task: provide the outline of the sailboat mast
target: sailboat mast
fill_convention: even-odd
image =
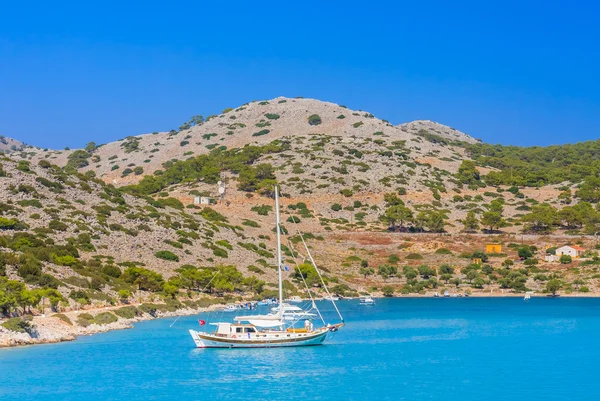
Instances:
[[[282,274],[282,267],[281,244],[280,220],[279,209],[279,203],[278,188],[279,187],[275,186],[275,195],[276,217],[276,223],[277,245],[277,265],[279,284],[279,311],[281,315],[283,311],[283,297]]]

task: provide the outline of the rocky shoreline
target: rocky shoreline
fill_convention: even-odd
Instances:
[[[161,318],[192,315],[216,310],[225,306],[220,304],[214,304],[207,307],[189,308],[183,308],[172,311],[158,311],[153,315],[145,313],[130,319],[119,317],[116,322],[105,324],[92,324],[86,327],[81,326],[76,323],[79,313],[90,313],[94,315],[120,308],[118,307],[91,310],[71,311],[62,313],[74,323],[70,324],[52,314],[45,316],[34,316],[32,322],[36,329],[31,334],[11,331],[0,325],[0,348],[53,343],[76,340],[80,336],[89,335],[116,330],[133,328],[133,323]],[[498,293],[477,292],[470,294],[470,297],[481,298],[519,298],[524,296],[523,294],[509,293]],[[588,294],[561,294],[560,298],[600,298],[600,293],[590,293]],[[413,294],[401,296],[395,298],[432,298],[433,294]],[[547,298],[548,294],[534,294],[532,298]]]
[[[53,343],[76,340],[79,336],[95,334],[115,330],[119,330],[133,328],[133,323],[142,321],[168,317],[192,315],[203,312],[214,310],[223,305],[212,305],[208,307],[190,308],[184,308],[173,311],[158,312],[154,315],[143,313],[139,316],[130,319],[119,317],[116,322],[105,324],[92,324],[86,327],[80,326],[76,322],[79,313],[90,313],[94,315],[113,310],[119,308],[103,308],[92,311],[88,310],[63,312],[61,314],[66,316],[74,323],[70,324],[57,317],[53,313],[46,316],[34,316],[31,322],[35,328],[29,333],[23,333],[11,331],[0,325],[0,348]]]

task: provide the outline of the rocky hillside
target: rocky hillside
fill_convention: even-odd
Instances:
[[[163,289],[163,285],[169,278],[178,280],[180,268],[186,265],[197,273],[198,266],[207,269],[208,279],[222,266],[235,266],[221,275],[228,279],[220,285],[240,285],[243,277],[255,276],[264,282],[275,282],[274,240],[270,232],[255,225],[231,225],[228,218],[209,208],[193,206],[186,208],[174,198],[153,199],[136,197],[119,192],[116,188],[101,181],[82,174],[69,174],[59,167],[45,162],[35,165],[23,160],[18,161],[5,157],[1,160],[0,179],[0,294],[4,295],[2,279],[7,279],[25,283],[32,288],[51,288],[59,291],[51,296],[64,302],[118,299],[120,290],[126,290],[125,298],[145,299],[154,291]],[[130,275],[149,274],[156,271],[160,276],[149,276],[144,279]],[[198,283],[194,282],[185,286],[198,289]],[[218,290],[219,278],[211,284]]]
[[[439,123],[427,120],[416,120],[408,123],[401,124],[397,126],[400,130],[414,134],[419,135],[430,133],[452,141],[459,141],[474,144],[480,141],[462,132],[455,129]]]
[[[266,296],[273,292],[276,275],[272,192],[275,182],[281,186],[284,247],[288,265],[302,262],[305,255],[294,260],[291,249],[298,246],[298,233],[303,232],[338,293],[356,294],[356,290],[381,291],[383,286],[408,293],[438,288],[437,269],[444,260],[454,265],[443,274],[458,287],[470,288],[478,277],[476,288],[541,288],[548,279],[536,281],[522,269],[506,282],[509,267],[527,250],[532,266],[545,255],[534,256],[540,244],[513,244],[510,252],[499,255],[484,273],[470,264],[472,253],[484,247],[486,239],[444,245],[445,237],[431,242],[424,233],[490,232],[495,233],[548,232],[556,228],[570,234],[600,231],[600,212],[590,204],[600,200],[597,182],[588,177],[582,185],[579,178],[589,170],[558,168],[535,148],[544,176],[535,168],[527,169],[527,160],[535,160],[530,151],[486,145],[457,130],[427,120],[393,126],[365,111],[353,111],[343,106],[310,99],[279,98],[254,102],[205,118],[196,116],[176,130],[131,137],[104,145],[88,144],[85,149],[62,151],[27,147],[4,156],[0,173],[0,296],[23,282],[27,284],[0,313],[13,314],[17,305],[25,309],[29,298],[38,301],[42,295],[66,304],[112,303],[133,298],[141,300],[197,294],[208,289],[223,294]],[[293,268],[286,275],[286,291],[291,294],[304,287]],[[569,164],[577,149],[568,148],[562,160]],[[193,204],[200,197],[213,198],[210,206]],[[564,171],[575,171],[579,176],[566,181]],[[506,169],[507,163],[516,163],[515,177]],[[222,198],[217,192],[219,180],[226,188]],[[540,177],[549,177],[555,184],[546,186]],[[589,152],[584,157],[594,160],[595,154]],[[505,236],[499,242],[517,241]]]
[[[0,135],[0,153],[8,153],[20,151],[24,150],[28,146],[23,143],[15,139],[3,136]]]

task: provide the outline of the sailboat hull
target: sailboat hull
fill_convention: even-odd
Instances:
[[[312,333],[273,332],[272,333],[260,334],[260,337],[252,336],[246,337],[242,334],[239,338],[224,337],[202,332],[198,332],[193,330],[189,331],[195,343],[198,348],[260,348],[293,347],[321,345],[326,340],[329,330],[323,329]]]

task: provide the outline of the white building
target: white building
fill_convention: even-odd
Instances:
[[[566,255],[571,256],[573,259],[582,257],[585,251],[585,249],[578,246],[562,246],[564,247],[557,248],[556,251],[556,256],[561,257],[559,256]]]
[[[215,203],[213,198],[207,197],[201,197],[198,196],[194,197],[194,204],[196,205],[200,204],[201,205],[208,205],[213,204]]]

